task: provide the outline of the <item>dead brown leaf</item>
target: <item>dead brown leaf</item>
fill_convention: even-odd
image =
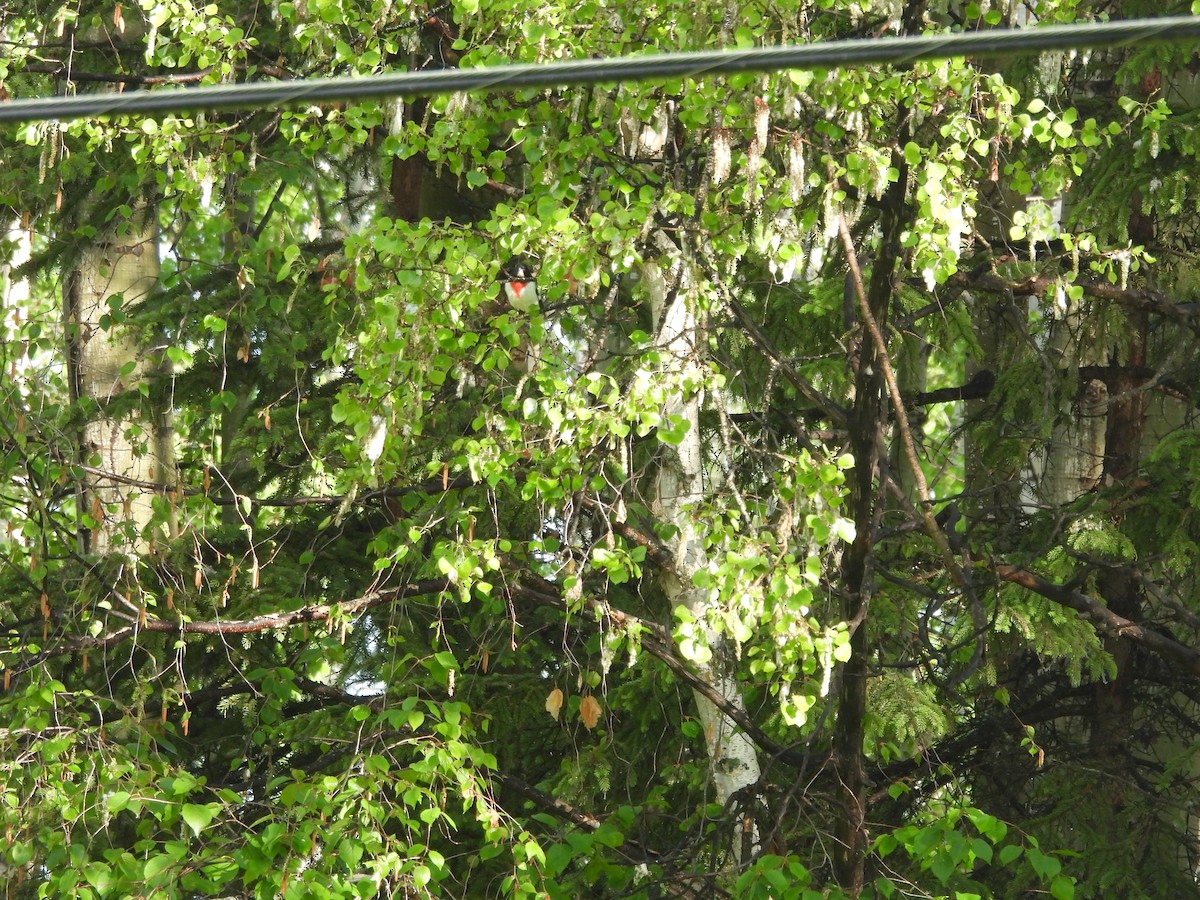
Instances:
[[[564,699],[563,692],[558,688],[554,688],[546,699],[545,706],[546,711],[549,712],[556,721],[558,721]]]

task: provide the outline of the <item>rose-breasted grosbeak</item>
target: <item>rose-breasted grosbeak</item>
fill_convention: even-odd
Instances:
[[[528,314],[537,310],[538,298],[535,273],[529,261],[523,257],[515,256],[510,259],[502,266],[500,279],[504,287],[505,296],[513,309],[521,313]]]

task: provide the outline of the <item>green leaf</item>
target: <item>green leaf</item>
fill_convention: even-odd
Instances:
[[[1061,869],[1061,862],[1057,859],[1042,852],[1038,848],[1030,847],[1026,853],[1026,857],[1035,871],[1044,881],[1058,874]]]
[[[167,358],[177,367],[190,367],[192,363],[192,356],[188,351],[180,347],[170,346],[166,350]]]
[[[212,821],[215,815],[214,805],[184,804],[181,811],[182,818],[195,834],[199,835]]]
[[[1073,900],[1075,893],[1075,880],[1067,875],[1059,874],[1054,877],[1050,885],[1050,893],[1054,900]]]
[[[84,876],[90,884],[103,894],[113,885],[113,872],[107,864],[100,862],[92,862],[84,868]]]
[[[152,879],[166,871],[174,865],[176,861],[168,855],[156,855],[147,859],[144,865],[143,872],[144,879],[148,880]]]
[[[996,817],[977,809],[971,808],[966,811],[968,818],[984,837],[994,844],[998,843],[1007,835],[1008,826]]]
[[[1002,865],[1008,865],[1021,856],[1024,850],[1020,845],[1010,844],[1002,848],[999,855],[999,860]]]
[[[849,635],[845,632],[837,632],[834,637],[833,658],[842,663],[849,662],[852,657],[853,649],[849,639]]]
[[[947,853],[938,853],[933,859],[931,863],[931,871],[943,884],[947,883],[957,870],[954,862]]]
[[[110,813],[115,813],[125,809],[128,806],[131,799],[131,793],[124,791],[115,791],[106,796],[106,807]]]

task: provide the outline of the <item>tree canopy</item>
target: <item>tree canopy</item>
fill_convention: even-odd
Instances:
[[[1149,47],[446,96],[4,126],[0,175],[0,761],[6,897],[33,897],[1140,897],[1194,897],[1200,862],[1200,584],[1200,434],[1196,429],[1198,56],[1191,45]],[[0,12],[0,98],[114,91],[1013,27],[1193,11],[1188,4],[771,2],[394,3],[374,0],[12,2]],[[514,255],[537,270],[538,304],[509,304],[499,280]]]

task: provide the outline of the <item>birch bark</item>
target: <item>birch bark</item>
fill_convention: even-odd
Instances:
[[[732,654],[727,639],[714,629],[703,625],[709,618],[712,599],[709,590],[695,586],[693,576],[708,566],[709,556],[695,516],[695,508],[706,500],[703,452],[699,424],[702,395],[704,342],[696,316],[696,287],[683,268],[672,297],[668,300],[662,276],[649,277],[652,307],[662,311],[657,343],[664,350],[664,382],[675,386],[664,410],[673,422],[686,421],[687,429],[678,445],[665,445],[656,486],[656,514],[675,529],[672,545],[675,572],[665,574],[661,584],[674,610],[682,606],[703,629],[711,657],[695,663],[700,675],[732,706],[743,711],[745,703],[731,674]],[[718,802],[725,804],[742,790],[760,781],[761,773],[755,745],[707,698],[694,692],[698,718],[704,734]],[[740,860],[748,849],[753,854],[760,838],[751,819],[743,818],[742,840],[734,843],[734,855]]]
[[[146,530],[152,519],[156,485],[169,484],[173,463],[170,421],[166,409],[143,413],[134,396],[143,380],[162,364],[139,347],[135,336],[116,313],[145,298],[159,278],[158,233],[153,206],[142,205],[124,229],[114,222],[82,249],[68,281],[65,309],[72,397],[88,411],[79,433],[79,458],[95,472],[87,478],[79,493],[81,520],[80,538],[82,551],[101,555],[122,548],[137,552],[149,545]]]

